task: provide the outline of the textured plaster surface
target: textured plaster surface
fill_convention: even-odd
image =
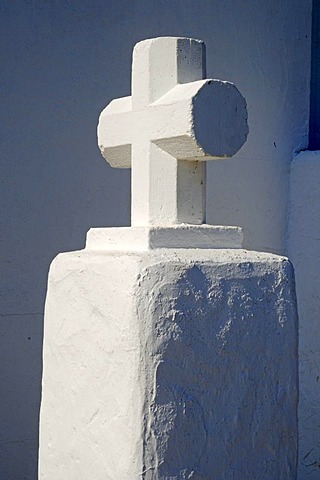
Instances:
[[[136,479],[154,480],[185,479],[265,480],[294,479],[297,433],[296,411],[297,397],[297,331],[293,276],[290,264],[282,257],[239,250],[168,250],[132,254],[85,251],[59,255],[51,266],[46,309],[43,393],[40,430],[40,480],[86,480],[94,475],[95,480]]]
[[[318,480],[320,476],[320,330],[319,326],[320,314],[320,293],[319,289],[320,279],[320,226],[319,221],[320,199],[320,152],[302,152],[293,161],[291,171],[291,205],[289,221],[289,254],[295,269],[299,319],[300,400],[299,405],[299,480]]]

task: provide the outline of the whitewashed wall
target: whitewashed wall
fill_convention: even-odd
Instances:
[[[229,0],[160,0],[76,1],[4,0],[1,4],[0,30],[3,74],[1,119],[1,241],[1,297],[0,378],[1,382],[0,477],[9,480],[36,478],[38,419],[40,395],[42,333],[42,316],[48,268],[51,259],[60,251],[83,248],[86,230],[91,226],[122,225],[129,223],[129,172],[113,170],[101,158],[96,145],[96,126],[98,114],[112,98],[130,94],[131,51],[134,44],[144,38],[165,35],[191,36],[203,39],[207,44],[208,76],[232,80],[247,99],[250,131],[248,142],[234,159],[209,166],[208,222],[241,225],[245,228],[246,247],[279,252],[284,250],[290,163],[293,152],[307,146],[311,10],[311,1],[248,0],[244,2]]]

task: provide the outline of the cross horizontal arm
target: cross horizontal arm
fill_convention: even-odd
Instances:
[[[246,106],[243,98],[235,86],[228,82],[207,79],[182,85],[178,85],[147,108],[142,110],[131,110],[131,97],[126,97],[113,102],[101,113],[98,130],[99,145],[103,155],[112,166],[120,168],[127,168],[131,166],[131,151],[130,146],[135,142],[151,141],[176,159],[196,161],[226,158],[231,156],[239,149],[246,139],[248,128],[246,122]]]
[[[98,145],[103,156],[112,167],[121,168],[131,168],[131,146],[134,140],[132,125],[131,110],[131,97],[124,97],[112,101],[100,114],[97,132],[98,138]]]

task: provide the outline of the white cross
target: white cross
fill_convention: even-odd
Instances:
[[[111,166],[121,168],[132,168],[132,226],[160,226],[185,223],[192,224],[202,224],[205,220],[205,161],[230,157],[236,153],[245,141],[248,134],[246,105],[245,101],[235,86],[228,82],[205,79],[205,47],[203,42],[195,39],[168,37],[161,37],[140,42],[134,47],[132,74],[132,96],[113,100],[101,114],[98,129],[98,141],[102,154]]]

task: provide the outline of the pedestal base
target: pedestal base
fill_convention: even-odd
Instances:
[[[297,437],[297,321],[292,268],[287,260],[277,256],[241,250],[165,250],[149,252],[113,252],[83,251],[59,255],[51,265],[45,316],[43,391],[41,409],[39,478],[43,480],[170,480],[175,479],[214,480],[282,480],[295,478]]]

